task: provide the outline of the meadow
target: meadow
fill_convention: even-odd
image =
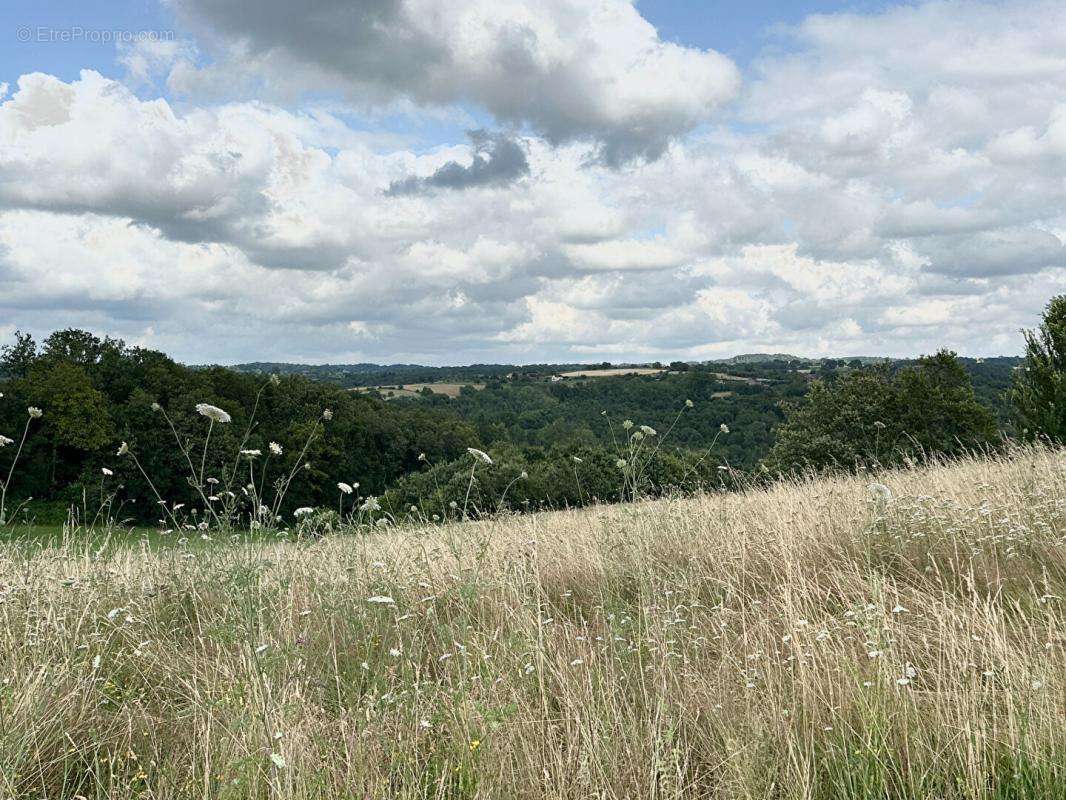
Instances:
[[[0,797],[23,798],[872,798],[1060,798],[1066,796],[1066,613],[1066,455],[1060,450],[1018,447],[1002,457],[959,460],[877,475],[788,481],[759,489],[419,527],[356,529],[314,540],[192,532],[153,539],[69,535],[27,547],[25,541],[0,542]]]

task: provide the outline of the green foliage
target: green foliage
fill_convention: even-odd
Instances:
[[[51,335],[38,350],[29,337],[17,336],[15,345],[4,350],[2,365],[8,379],[0,383],[0,433],[22,431],[28,405],[40,406],[45,415],[31,430],[11,487],[11,498],[82,505],[86,496],[90,507],[118,490],[122,514],[150,523],[159,516],[156,494],[130,459],[115,456],[120,442],[127,442],[161,496],[169,502],[196,505],[200,496],[188,482],[189,467],[173,436],[199,454],[208,425],[195,409],[197,403],[211,403],[232,414],[232,424],[214,426],[206,457],[206,475],[221,478],[233,471],[233,456],[241,446],[268,453],[271,440],[281,444],[284,453],[256,466],[256,482],[268,485],[299,465],[284,511],[297,506],[335,506],[337,481],[359,482],[364,493],[380,494],[400,476],[417,468],[421,451],[441,460],[453,459],[478,442],[475,431],[446,409],[396,406],[294,375],[274,382],[222,368],[189,369],[158,353],[72,329]],[[296,461],[311,426],[328,407],[333,418],[305,456],[306,468]],[[0,469],[6,475],[16,448],[0,448]],[[256,422],[243,446],[242,438],[254,408]],[[101,481],[103,467],[115,473]],[[157,402],[167,415],[152,410]]]
[[[804,402],[792,406],[787,422],[778,429],[776,442],[766,462],[772,472],[785,472],[797,469],[854,468],[865,464],[898,465],[907,459],[936,454],[956,455],[967,451],[995,446],[999,437],[992,412],[977,402],[968,375],[952,351],[940,351],[936,355],[920,358],[915,365],[894,369],[888,365],[854,369],[830,381],[815,383]]]
[[[1017,370],[1010,396],[1012,408],[1017,418],[1018,426],[1027,437],[1043,436],[1057,443],[1066,443],[1066,295],[1059,295],[1049,302],[1039,329],[1025,331],[1026,355],[1022,366]]]

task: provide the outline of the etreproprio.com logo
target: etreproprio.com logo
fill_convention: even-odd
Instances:
[[[175,41],[175,32],[170,30],[133,30],[88,28],[80,26],[61,27],[43,26],[19,26],[16,31],[16,39],[23,43],[88,43],[95,44]]]

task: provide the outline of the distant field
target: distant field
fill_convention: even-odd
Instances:
[[[659,368],[617,368],[594,370],[582,370],[563,372],[558,374],[564,378],[582,378],[607,377],[627,375],[651,375],[664,373],[667,370]]]
[[[403,385],[401,389],[396,389],[395,385],[381,386],[356,387],[350,391],[361,392],[378,391],[383,397],[390,399],[401,397],[417,397],[423,389],[427,388],[435,394],[441,394],[453,398],[458,397],[462,387],[468,386],[476,390],[481,390],[485,388],[485,383],[412,383]]]

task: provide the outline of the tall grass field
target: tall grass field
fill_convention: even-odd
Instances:
[[[143,543],[71,532],[66,537],[0,542],[0,798],[766,798],[826,800],[861,798],[1066,798],[1066,453],[1020,448],[1008,456],[928,466],[886,475],[787,482],[768,489],[432,526],[345,531],[309,541],[208,534]]]

